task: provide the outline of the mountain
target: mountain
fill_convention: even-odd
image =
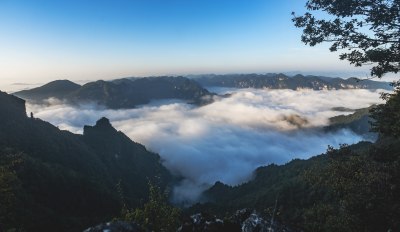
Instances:
[[[330,118],[330,122],[328,127],[323,128],[327,131],[334,131],[345,128],[351,130],[357,134],[361,135],[367,139],[376,140],[377,134],[370,131],[371,130],[371,126],[370,122],[374,120],[369,116],[370,110],[375,107],[375,105],[369,106],[371,107],[352,110],[350,110],[351,114],[345,115],[340,115]],[[335,108],[339,111],[347,111],[350,109],[340,108]]]
[[[400,127],[396,126],[400,108],[400,90],[396,88],[395,93],[389,95],[385,104],[376,106],[371,109],[360,109],[349,115],[331,118],[332,127],[364,123],[367,116],[374,118],[372,130],[379,132],[376,142],[362,142],[352,145],[341,144],[338,149],[328,146],[326,153],[304,160],[295,159],[284,165],[271,164],[258,168],[253,174],[252,180],[236,186],[230,186],[217,181],[212,187],[205,191],[203,203],[192,206],[186,213],[205,212],[221,216],[228,215],[237,209],[246,208],[254,209],[272,218],[277,222],[298,231],[400,231],[400,224],[398,219],[400,215],[400,138],[399,134]],[[337,107],[337,111],[350,111],[346,108]]]
[[[356,78],[343,79],[317,76],[310,76],[296,75],[292,77],[282,74],[232,74],[230,75],[204,75],[194,76],[193,79],[200,83],[202,86],[213,87],[248,88],[259,88],[282,89],[312,89],[316,90],[329,89],[393,89],[388,82],[383,82],[368,80],[360,80]]]
[[[59,231],[78,231],[102,221],[108,220],[118,215],[123,207],[138,207],[148,196],[148,182],[150,181],[165,189],[173,179],[170,173],[161,165],[159,155],[148,151],[143,145],[134,142],[122,133],[113,128],[108,119],[102,118],[93,126],[85,126],[83,136],[60,130],[51,124],[36,118],[30,118],[26,116],[24,100],[0,91],[0,228],[6,230],[13,228],[17,231],[53,231],[55,227]]]
[[[40,101],[44,99],[47,99],[52,97],[61,99],[65,96],[79,89],[81,86],[75,83],[68,80],[57,80],[48,83],[40,87],[28,90],[23,90],[16,93],[17,96],[24,99],[29,99],[33,101]]]
[[[270,165],[258,168],[254,173],[254,178],[249,182],[236,186],[229,186],[220,182],[216,183],[204,193],[204,202],[193,206],[187,210],[188,214],[196,212],[205,212],[223,217],[243,208],[255,209],[268,217],[273,217],[276,222],[287,226],[296,231],[383,231],[400,229],[398,218],[400,214],[400,201],[398,197],[400,190],[398,186],[400,178],[399,164],[400,158],[400,144],[399,139],[391,138],[382,138],[376,143],[363,142],[349,146],[343,145],[338,150],[328,146],[327,153],[305,160],[294,160],[284,165]]]
[[[183,100],[189,103],[201,105],[211,101],[212,94],[202,87],[196,82],[184,77],[174,77],[165,76],[161,77],[157,77],[122,79],[111,81],[101,81],[90,82],[82,86],[69,84],[67,89],[66,81],[56,81],[34,89],[17,92],[14,95],[30,101],[40,102],[50,97],[53,97],[64,100],[71,104],[92,103],[100,104],[112,109],[133,108],[139,105],[146,104],[153,100],[172,99],[178,99]]]
[[[205,203],[193,205],[189,210],[189,213],[200,212],[206,212],[220,216],[233,213],[238,209],[247,208],[254,209],[260,212],[264,212],[271,217],[277,199],[279,200],[278,204],[280,217],[276,218],[281,222],[295,229],[299,228],[300,221],[302,215],[299,215],[299,208],[311,205],[318,195],[318,191],[312,194],[313,189],[303,180],[303,174],[306,170],[310,170],[317,165],[322,165],[327,162],[327,158],[321,155],[305,160],[296,159],[284,165],[279,165],[271,164],[267,166],[257,168],[254,172],[252,180],[237,186],[230,186],[220,182],[216,182],[213,186],[204,192],[204,199]]]

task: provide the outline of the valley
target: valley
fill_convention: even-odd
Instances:
[[[0,232],[334,232],[394,232],[400,229],[400,0],[363,1],[349,0],[321,1],[210,0],[136,1],[22,0],[0,1]]]

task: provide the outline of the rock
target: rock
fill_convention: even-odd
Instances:
[[[252,212],[249,217],[242,223],[242,228],[241,226],[242,232],[265,232],[270,231],[269,228],[269,227],[264,219],[255,212]]]
[[[259,214],[256,211],[248,209],[243,209],[235,212],[235,214],[225,220],[222,220],[213,215],[206,213],[199,213],[183,219],[182,225],[178,228],[177,232],[292,232],[292,230],[283,225],[276,222],[272,225],[270,224],[271,220],[265,219]],[[87,229],[83,232],[148,232],[141,229],[136,223],[132,222],[115,221],[102,224]]]
[[[253,211],[249,209],[245,208],[244,209],[238,210],[235,213],[235,214],[230,217],[229,220],[234,223],[241,225],[252,213]]]
[[[85,125],[84,128],[83,134],[88,136],[97,135],[101,134],[101,136],[104,136],[104,132],[106,134],[115,134],[117,131],[111,124],[108,118],[102,117],[96,122],[95,126],[91,126]]]
[[[110,222],[101,224],[94,227],[89,228],[83,231],[84,232],[146,232],[140,228],[137,224],[133,222],[116,221],[114,222]]]
[[[224,230],[224,222],[221,220],[212,215],[205,213],[201,213],[193,215],[189,218],[185,218],[183,224],[177,231],[180,232],[197,232],[208,231],[212,232],[225,231],[230,231],[228,230]]]
[[[242,209],[235,212],[235,214],[225,220],[218,219],[217,217],[206,213],[201,213],[193,215],[185,219],[182,225],[178,230],[178,232],[223,232],[227,231],[232,232],[290,232],[293,231],[284,226],[276,222],[271,226],[271,220],[266,220],[259,214],[256,211],[248,209]]]

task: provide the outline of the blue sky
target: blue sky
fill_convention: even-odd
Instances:
[[[338,61],[338,53],[329,53],[327,44],[311,48],[301,43],[300,39],[301,31],[293,26],[291,19],[291,12],[304,13],[305,0],[282,0],[278,1],[258,0],[121,0],[96,1],[82,0],[55,1],[39,0],[0,0],[0,77],[3,82],[40,82],[57,79],[85,80],[94,79],[108,79],[126,76],[138,76],[172,74],[209,73],[290,72],[294,71],[311,72],[352,72],[357,70],[343,61]]]

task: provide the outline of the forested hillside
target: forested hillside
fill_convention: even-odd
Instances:
[[[148,182],[150,181],[165,189],[172,180],[171,174],[160,164],[160,158],[157,154],[147,151],[145,147],[132,141],[122,133],[114,129],[106,118],[100,119],[95,126],[85,126],[83,135],[78,135],[63,131],[52,125],[39,119],[27,117],[23,100],[5,93],[0,92],[0,224],[0,228],[6,231],[13,228],[19,231],[51,231],[55,228],[59,231],[76,231],[119,215],[123,206],[136,207],[148,198]]]

